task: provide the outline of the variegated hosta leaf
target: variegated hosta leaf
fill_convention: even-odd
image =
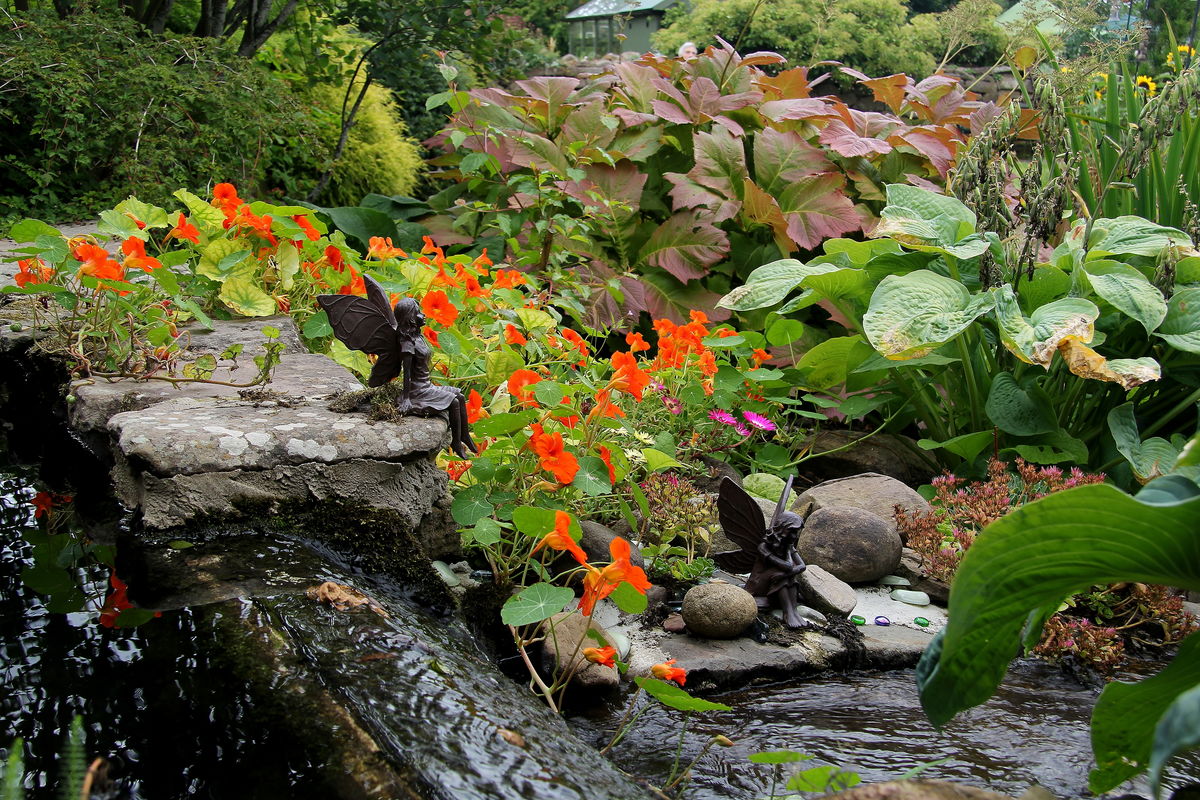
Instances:
[[[1109,360],[1082,342],[1072,339],[1064,339],[1058,343],[1058,349],[1071,372],[1076,375],[1083,378],[1117,383],[1127,390],[1147,382],[1158,380],[1161,376],[1160,366],[1153,358],[1145,357],[1134,359],[1115,359]]]
[[[1164,339],[1176,349],[1194,353],[1200,353],[1200,288],[1187,288],[1176,291],[1169,301],[1167,314],[1155,334]]]
[[[782,259],[757,268],[748,277],[745,284],[732,290],[718,302],[719,306],[737,311],[744,311],[773,306],[779,303],[794,289],[810,276],[839,271],[841,267],[834,264],[815,264],[807,265],[795,259]]]
[[[1107,416],[1109,429],[1118,450],[1128,461],[1138,481],[1143,484],[1172,471],[1182,448],[1182,440],[1178,445],[1159,437],[1153,437],[1142,441],[1132,404],[1128,402],[1111,410]]]
[[[1080,298],[1063,298],[1037,308],[1029,319],[1022,314],[1016,296],[1008,284],[992,290],[1001,340],[1007,348],[1023,361],[1048,367],[1061,341],[1069,338],[1089,343],[1094,337],[1093,323],[1099,315],[1099,309],[1091,302]]]
[[[975,231],[976,219],[974,213],[955,198],[941,195],[915,186],[895,184],[887,186],[888,204],[881,213],[880,222],[869,235],[874,238],[889,237],[912,249],[943,253],[959,258],[971,258],[980,255],[988,249],[989,242]]]
[[[1167,304],[1160,291],[1137,269],[1114,261],[1098,260],[1085,263],[1082,271],[1095,294],[1126,315],[1140,322],[1148,333],[1154,331],[1167,315]]]
[[[993,307],[994,301],[990,294],[971,295],[961,283],[926,270],[918,270],[903,276],[887,276],[876,289],[863,320],[863,331],[874,348],[889,359],[902,360],[926,355],[964,331],[974,321]]]
[[[1158,256],[1166,250],[1174,250],[1179,257],[1198,255],[1188,235],[1180,230],[1159,225],[1140,217],[1132,216],[1122,216],[1111,219],[1096,219],[1093,224],[1090,239],[1086,246],[1088,258],[1094,259],[1114,254],[1127,255]],[[1088,223],[1082,219],[1066,236],[1063,244],[1070,249],[1081,249],[1085,246],[1082,240]]]

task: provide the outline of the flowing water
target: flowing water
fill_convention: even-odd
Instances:
[[[20,578],[33,556],[20,532],[32,524],[32,483],[17,471],[0,472],[0,757],[17,736],[24,740],[26,790],[30,799],[56,797],[67,731],[76,715],[85,723],[87,753],[107,756],[111,781],[95,798],[303,798],[325,796],[320,766],[262,713],[249,689],[231,674],[216,647],[219,616],[209,608],[179,609],[138,628],[102,628],[95,611],[55,614]],[[464,629],[420,612],[376,585],[392,615],[344,614],[307,603],[296,593],[274,593],[227,607],[264,616],[292,641],[295,651],[337,694],[397,765],[417,774],[423,797],[637,797],[591,750],[555,752],[570,736],[520,688],[479,667],[482,653]],[[748,755],[759,750],[790,749],[854,772],[867,782],[895,777],[924,762],[945,760],[925,771],[927,777],[961,780],[1016,795],[1036,781],[1061,798],[1084,795],[1090,758],[1086,723],[1096,694],[1043,664],[1019,664],[994,699],[936,733],[920,713],[911,671],[828,676],[730,692],[714,697],[734,710],[693,715],[681,752],[684,762],[695,756],[708,738],[719,733],[735,740],[732,748],[715,748],[698,763],[685,797],[760,799],[771,787],[771,768],[749,763]],[[613,751],[613,761],[628,772],[661,782],[676,752],[680,715],[653,704],[641,718],[641,725]],[[602,745],[625,709],[619,699],[571,717],[571,728],[585,742]],[[521,731],[546,731],[519,749],[498,747],[495,719],[516,720]],[[107,567],[81,567],[74,575],[98,606],[108,587]],[[1176,784],[1200,778],[1200,758],[1177,762],[1170,778]],[[294,543],[265,547],[260,572],[273,573],[272,558],[287,556]],[[321,578],[350,580],[331,566]]]

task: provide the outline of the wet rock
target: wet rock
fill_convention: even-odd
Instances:
[[[923,630],[919,630],[896,624],[882,626],[870,624],[859,628],[863,635],[863,644],[866,650],[867,664],[874,668],[883,669],[895,669],[911,667],[916,664],[924,650],[932,639],[931,634]]]
[[[618,538],[618,534],[602,524],[589,520],[582,520],[580,524],[582,534],[579,544],[588,557],[589,561],[606,562],[611,560],[610,546],[613,539]],[[631,547],[630,562],[639,567],[644,567],[644,561],[639,548]]]
[[[822,430],[807,441],[812,452],[819,453],[837,449],[853,442],[858,442],[845,450],[809,459],[804,465],[805,473],[825,478],[839,478],[865,473],[876,473],[889,476],[905,484],[916,485],[926,483],[938,472],[931,459],[922,458],[914,443],[904,437],[890,434],[874,434],[860,442],[867,433],[841,430]]]
[[[797,548],[805,563],[820,566],[844,582],[855,583],[874,581],[893,571],[898,564],[901,556],[902,545],[893,525],[877,515],[859,508],[849,507],[824,507],[809,516],[799,538]]]
[[[895,531],[894,508],[898,505],[909,511],[929,511],[929,505],[918,493],[896,479],[881,474],[865,473],[858,475],[827,481],[810,488],[796,497],[791,506],[792,510],[801,510],[811,502],[813,512],[830,507],[845,507],[862,509],[877,515]]]
[[[846,617],[852,612],[858,601],[858,597],[854,589],[819,565],[809,564],[799,578],[802,597],[807,603],[823,613]]]
[[[841,643],[831,637],[811,632],[797,636],[796,643],[786,646],[758,643],[747,637],[725,640],[704,640],[683,636],[665,638],[659,643],[664,656],[678,660],[676,666],[686,669],[688,676],[687,689],[746,685],[749,681],[765,681],[789,676],[807,674],[829,667],[832,656],[841,650]]]
[[[165,401],[183,399],[235,399],[245,389],[210,383],[183,383],[175,385],[169,382],[154,380],[140,381],[127,379],[114,381],[76,381],[71,387],[78,400],[71,408],[71,426],[83,433],[103,432],[109,419],[118,413],[141,410]],[[303,353],[283,356],[267,385],[254,388],[264,399],[258,402],[264,406],[323,400],[340,391],[353,391],[361,388],[361,383],[347,370],[323,355]],[[236,368],[222,367],[214,372],[213,379],[232,383],[247,383],[255,378],[258,371],[251,358],[244,357]]]
[[[855,787],[846,791],[826,796],[828,800],[899,800],[1012,800],[1011,797],[971,786],[946,781],[926,780],[906,780],[902,781],[891,781]]]
[[[644,614],[651,615],[668,599],[669,593],[665,587],[654,583],[646,593],[647,603],[647,608]]]
[[[754,597],[740,587],[724,583],[709,583],[696,586],[688,590],[683,600],[682,617],[689,631],[698,636],[713,639],[731,639],[740,635],[757,618],[758,610]]]
[[[588,635],[588,629],[600,635],[606,646],[617,646],[616,641],[590,617],[586,617],[576,611],[557,614],[542,624],[540,632],[545,638],[543,645],[543,658],[547,669],[558,675],[568,669],[574,670],[571,680],[572,684],[581,689],[593,691],[608,691],[616,688],[620,679],[617,669],[587,661],[581,653],[584,648],[601,646]]]

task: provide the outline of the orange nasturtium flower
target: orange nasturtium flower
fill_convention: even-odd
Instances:
[[[34,514],[35,518],[49,515],[54,503],[52,495],[48,492],[38,491],[31,502],[35,509]]]
[[[321,235],[315,228],[309,220],[309,215],[304,214],[300,215],[294,215],[292,219],[304,232],[307,238],[311,241],[315,241],[319,239]]]
[[[422,309],[426,317],[434,320],[444,327],[453,325],[459,314],[459,310],[454,304],[450,302],[445,292],[438,290],[427,292],[421,302]]]
[[[464,274],[464,282],[468,297],[483,298],[490,296],[491,290],[483,287],[476,276],[468,274]]]
[[[479,271],[483,275],[488,274],[488,268],[494,266],[494,264],[487,255],[487,249],[485,246],[479,256],[475,258],[472,263],[472,267]]]
[[[163,267],[158,259],[146,255],[144,241],[136,237],[130,237],[121,244],[121,252],[126,256],[123,265],[126,269],[133,268],[140,268],[147,272]]]
[[[527,283],[527,279],[525,275],[518,270],[498,270],[495,275],[495,279],[491,288],[496,289],[514,288]]]
[[[579,602],[579,609],[584,616],[590,616],[597,602],[611,594],[621,582],[629,583],[634,589],[643,594],[650,588],[651,584],[642,568],[631,564],[630,559],[631,550],[629,542],[621,537],[615,537],[610,544],[610,551],[613,561],[601,570],[588,565],[588,573],[584,579],[584,592]]]
[[[335,245],[330,244],[325,247],[324,254],[325,258],[328,262],[335,270],[342,271],[345,265],[344,258],[342,251]]]
[[[686,671],[681,668],[670,666],[676,663],[676,659],[671,659],[667,661],[651,667],[651,673],[657,678],[664,680],[669,680],[677,682],[681,686],[685,685],[686,677]]]
[[[176,238],[182,240],[188,240],[195,244],[199,244],[199,232],[197,228],[187,221],[184,213],[179,213],[178,221],[175,227],[169,232],[165,238]]]
[[[610,418],[621,417],[625,417],[625,413],[611,400],[611,390],[600,390],[596,396],[596,404],[588,415],[589,422],[599,417],[606,417]]]
[[[473,389],[468,392],[466,407],[468,418],[468,423],[474,423],[485,417],[491,416],[483,407],[481,394],[477,391]]]
[[[445,257],[443,249],[435,244],[430,236],[423,236],[423,246],[421,252],[423,254],[434,254],[434,259],[432,263],[436,266],[441,267],[445,262]],[[428,259],[422,258],[423,263],[430,263]]]
[[[445,468],[448,475],[451,480],[458,480],[471,466],[473,462],[469,461],[449,461]]]
[[[535,401],[529,388],[543,379],[538,374],[528,369],[518,369],[512,373],[507,382],[508,391],[511,396],[523,405],[534,405]]]
[[[82,263],[79,273],[101,279],[124,280],[124,268],[117,262],[109,257],[108,253],[104,248],[92,243],[83,243],[74,248],[72,252],[73,257]]]
[[[541,469],[552,473],[560,484],[566,485],[572,482],[579,469],[579,463],[575,456],[566,450],[561,433],[544,434],[540,425],[534,424],[534,432],[530,440],[534,451],[539,456]]]
[[[508,344],[522,346],[528,343],[527,338],[511,323],[506,326],[504,333],[505,342]]]
[[[764,349],[758,348],[753,351],[751,358],[756,368],[760,366],[771,358],[771,354]]]
[[[398,257],[403,258],[407,257],[407,253],[401,248],[393,246],[391,237],[370,237],[369,243],[368,258],[373,257],[382,260]]]
[[[347,295],[366,295],[365,279],[351,266],[349,268],[351,276],[351,281],[339,289],[338,294]]]
[[[548,546],[554,550],[568,552],[581,564],[587,564],[587,555],[570,535],[569,529],[571,520],[570,515],[562,511],[555,511],[555,526],[553,530],[541,539],[532,552],[536,553],[543,548]]]
[[[644,390],[650,383],[650,375],[638,368],[636,359],[630,352],[615,352],[611,358],[611,362],[614,369],[614,375],[610,383],[611,387],[625,392],[633,396],[639,403],[642,399]]]
[[[598,452],[601,459],[605,464],[607,468],[611,484],[616,485],[616,472],[612,460],[611,452],[607,446],[603,445],[598,445]]]
[[[615,667],[616,648],[612,646],[599,647],[601,648],[593,647],[584,648],[581,652],[584,657],[587,661],[609,667]]]
[[[626,342],[630,347],[630,352],[636,353],[642,351],[648,351],[651,347],[645,340],[641,333],[635,332],[631,332],[626,335]]]
[[[439,347],[438,335],[436,331],[427,325],[422,327],[422,333],[432,347]],[[395,301],[393,301],[391,305],[395,306]]]
[[[49,282],[55,273],[54,269],[48,266],[39,258],[36,257],[17,261],[18,271],[13,278],[18,287],[24,287],[30,283],[40,284]]]
[[[718,367],[715,361],[715,357],[711,351],[705,350],[696,361],[696,365],[701,373],[707,377],[714,377],[718,370]]]

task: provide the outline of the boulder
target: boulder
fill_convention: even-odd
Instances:
[[[850,583],[870,582],[890,573],[897,567],[901,556],[902,543],[893,525],[874,513],[856,507],[824,507],[811,513],[800,535],[797,550],[807,564],[822,567],[840,580]]]
[[[923,458],[913,442],[904,437],[890,434],[869,434],[862,432],[839,430],[821,430],[806,442],[813,453],[837,451],[824,456],[818,455],[806,461],[803,467],[805,474],[828,478],[839,478],[864,473],[876,473],[889,476],[907,484],[925,484],[938,472],[932,459]],[[853,445],[844,450],[838,450],[846,445]]]
[[[589,561],[602,562],[611,561],[610,543],[619,536],[605,525],[589,520],[581,520],[580,525],[582,534],[579,544],[588,557]],[[631,546],[631,552],[630,561],[633,565],[644,568],[644,560],[639,549],[635,546]]]
[[[790,506],[793,511],[802,511],[809,503],[813,512],[830,507],[850,507],[866,510],[885,520],[888,526],[895,532],[894,509],[898,505],[910,512],[929,512],[930,506],[918,493],[894,478],[876,473],[864,473],[858,475],[827,481],[810,488],[797,496]]]
[[[801,593],[805,602],[820,612],[846,617],[852,612],[858,601],[858,596],[853,588],[817,564],[809,564],[799,578]]]
[[[556,614],[541,625],[540,633],[545,636],[543,644],[543,657],[545,668],[557,674],[568,668],[575,669],[570,682],[578,688],[595,691],[607,691],[617,688],[620,678],[616,669],[587,661],[581,653],[584,648],[601,646],[588,635],[589,628],[605,641],[605,646],[616,646],[615,640],[589,617],[585,617],[577,611]]]
[[[696,586],[688,590],[683,599],[682,616],[689,631],[698,636],[713,639],[730,639],[738,636],[750,626],[758,615],[758,608],[754,597],[741,588],[730,584],[713,582]]]
[[[947,781],[929,780],[900,780],[865,785],[827,796],[828,800],[1013,800],[1010,796],[999,794],[988,790]]]

